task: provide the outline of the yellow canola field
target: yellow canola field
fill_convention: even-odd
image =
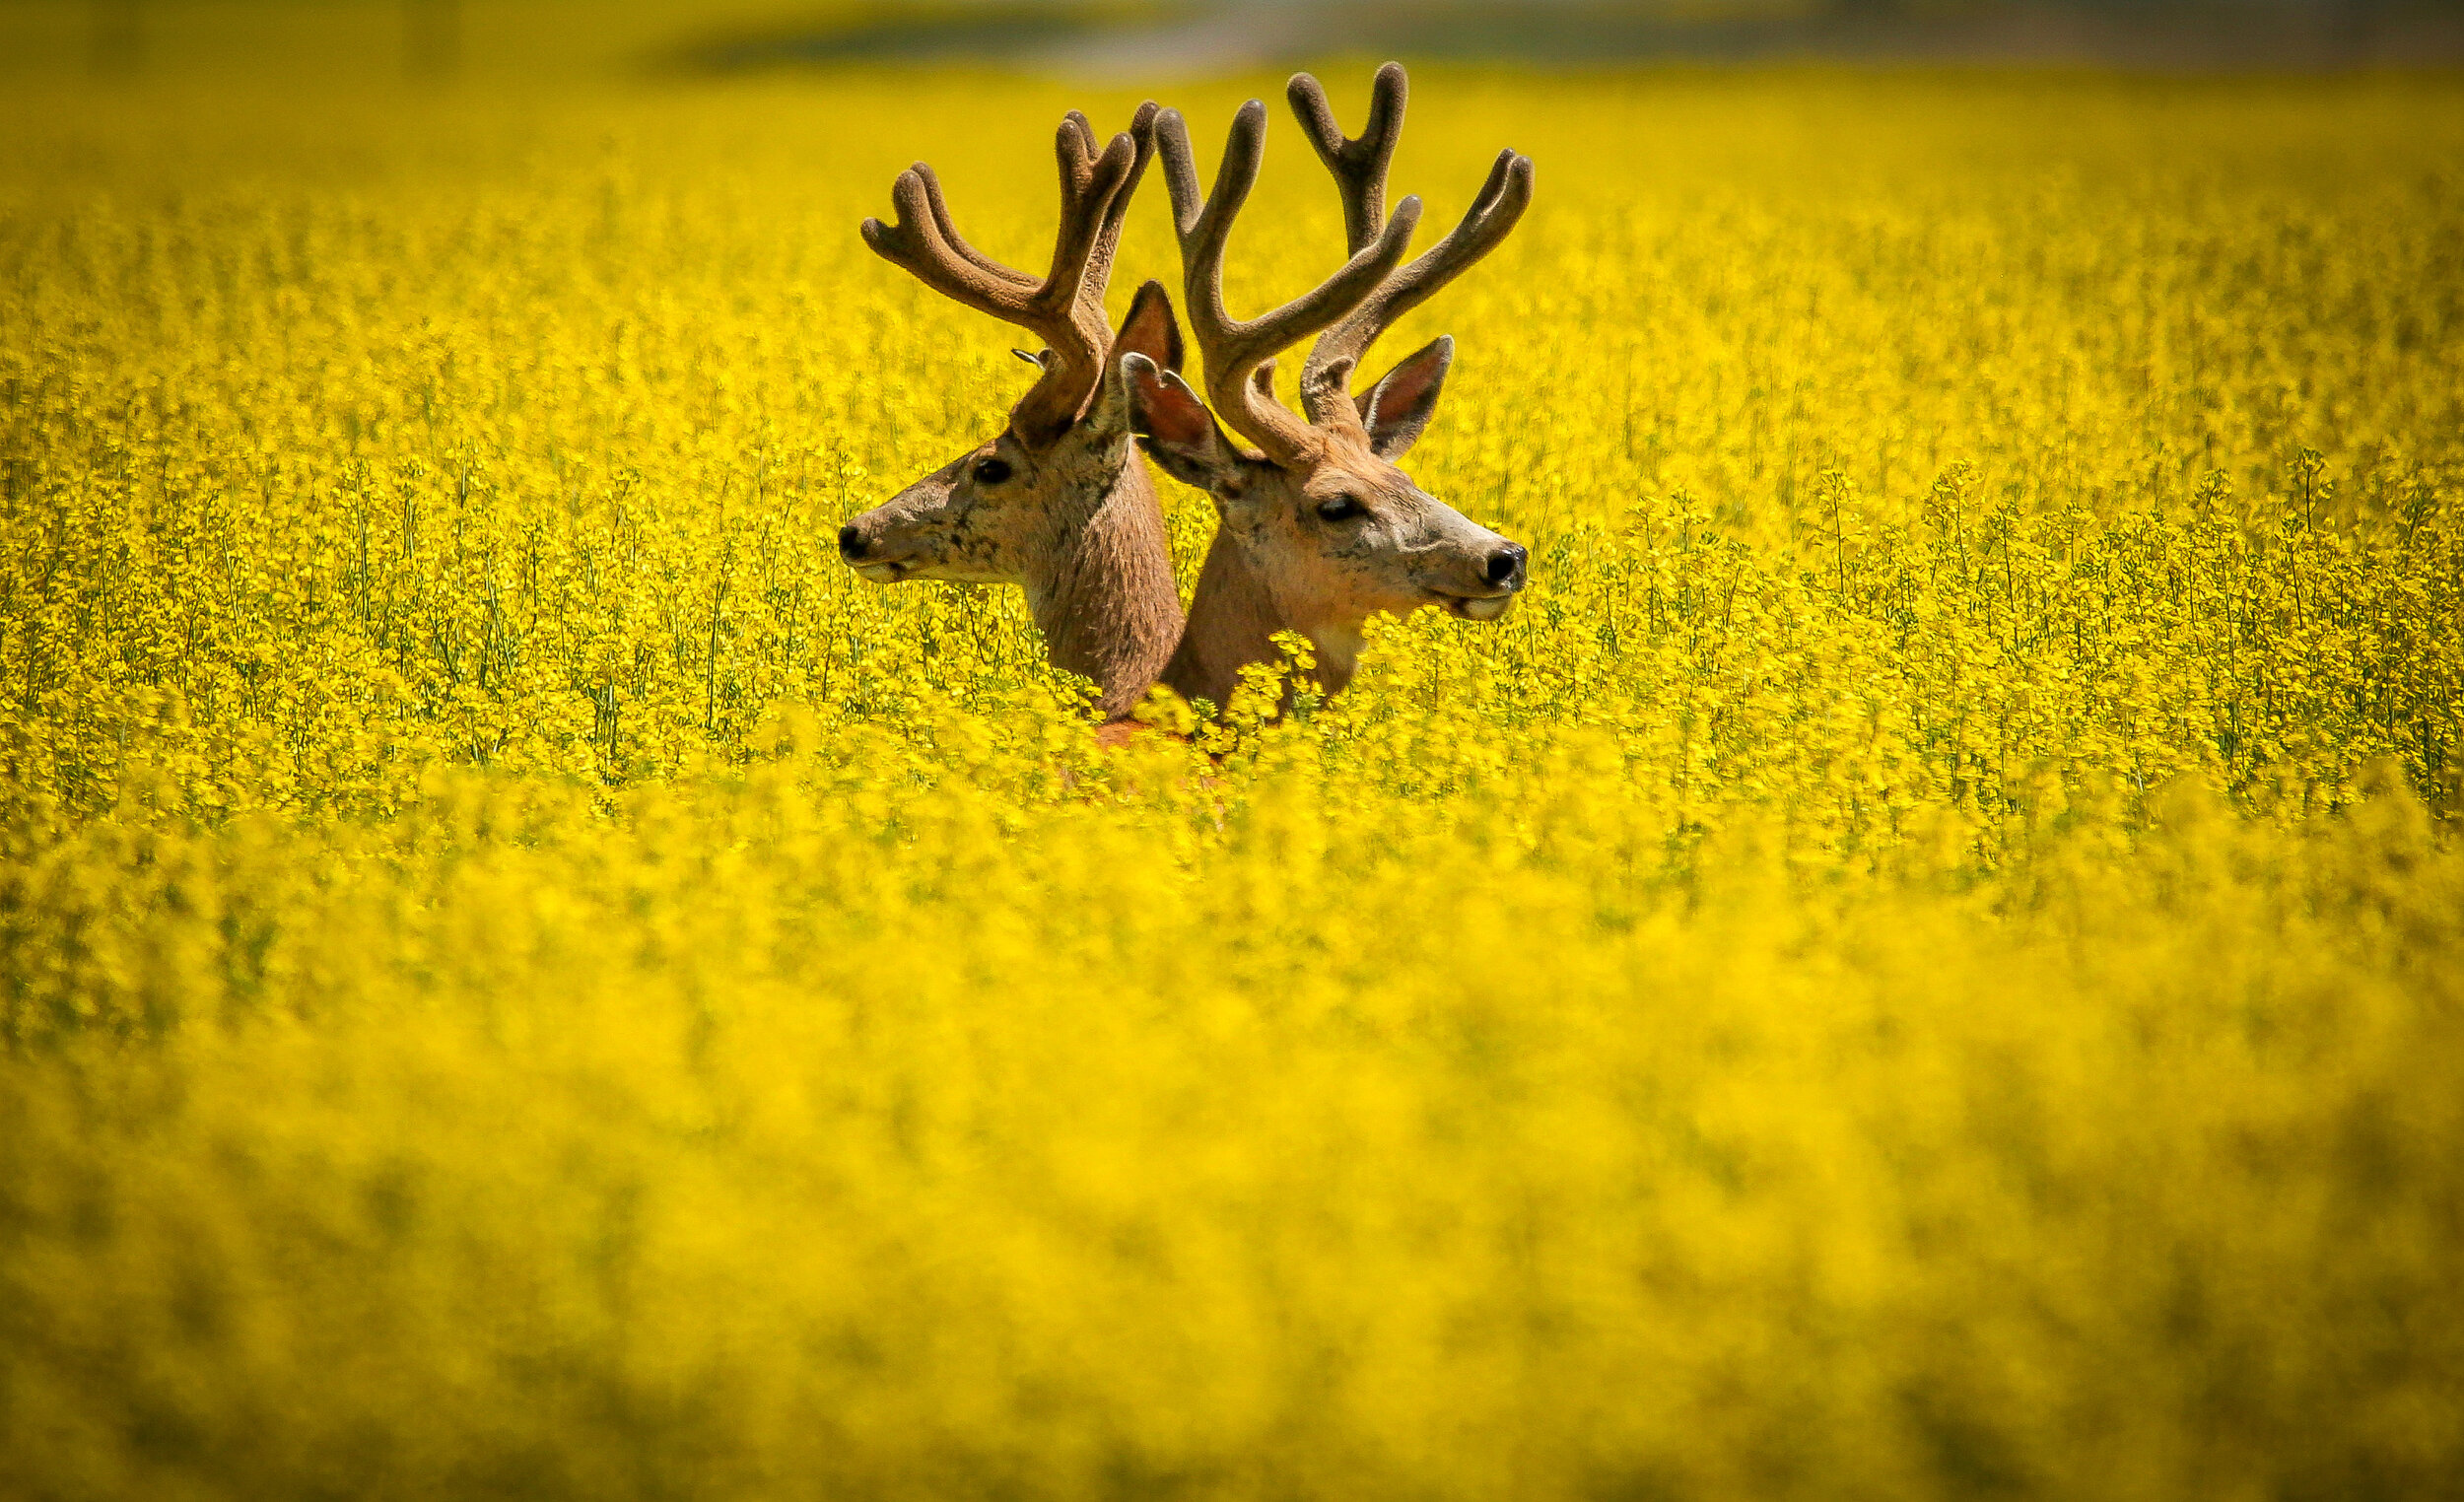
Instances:
[[[2464,661],[2464,85],[2437,77],[2262,81],[1805,72],[1538,75],[1422,68],[1395,181],[1451,223],[1500,145],[1538,159],[1539,200],[1506,247],[1392,336],[1388,358],[1451,331],[1462,353],[1414,476],[1532,548],[1534,587],[1503,623],[1393,622],[1349,693],[1263,723],[1256,699],[1194,709],[1214,762],[1168,742],[1103,755],[1013,592],[861,583],[832,556],[837,523],[989,432],[1023,383],[1011,331],[932,299],[856,240],[900,166],[929,159],[980,245],[1033,265],[1051,243],[1050,128],[1074,103],[1116,129],[1138,96],[937,72],[425,96],[293,79],[20,93],[0,104],[0,1493],[29,1498],[2302,1498],[2446,1495],[2464,1458],[2464,860],[2454,830]],[[1335,195],[1282,116],[1227,278],[1236,311],[1291,294],[1340,255]],[[1178,272],[1150,180],[1113,293]],[[1175,89],[1207,160],[1251,80]],[[1185,581],[1212,528],[1201,499],[1164,483]],[[1355,124],[1367,68],[1325,70]]]

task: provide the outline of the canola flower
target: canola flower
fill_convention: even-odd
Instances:
[[[1448,223],[1501,134],[1541,166],[1531,217],[1480,273],[1392,337],[1457,336],[1460,361],[1414,475],[1533,548],[1533,588],[1504,623],[1395,622],[1343,697],[1171,707],[1207,749],[1094,750],[1084,686],[1054,673],[1014,593],[860,582],[831,556],[837,523],[999,420],[1021,378],[998,337],[867,255],[852,230],[910,159],[934,162],[978,243],[1008,260],[1050,235],[1049,128],[1072,104],[1110,129],[1134,99],[937,74],[358,106],[255,86],[12,101],[0,193],[0,1489],[30,1496],[2344,1496],[2434,1493],[2460,1467],[2464,868],[2451,832],[2464,688],[2464,237],[2452,84],[1765,75],[1557,78],[1425,70],[1395,177]],[[1234,307],[1289,295],[1339,238],[1333,193],[1286,130],[1231,257]],[[1173,255],[1153,191],[1132,212],[1120,288]],[[1212,518],[1165,483],[1185,582]],[[1195,87],[1173,102],[1214,120],[1257,84]]]

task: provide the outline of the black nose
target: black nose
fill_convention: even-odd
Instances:
[[[1528,556],[1525,549],[1518,544],[1508,543],[1488,558],[1485,569],[1485,580],[1492,585],[1519,585],[1524,576]]]
[[[868,545],[852,523],[842,527],[839,533],[839,546],[843,557],[850,561],[860,561],[868,552]]]

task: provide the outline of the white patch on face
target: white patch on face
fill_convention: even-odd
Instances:
[[[1346,676],[1355,670],[1359,656],[1365,646],[1365,635],[1358,629],[1330,625],[1320,627],[1308,633],[1322,664]]]

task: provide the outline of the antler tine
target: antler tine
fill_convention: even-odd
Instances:
[[[1379,69],[1373,81],[1367,125],[1359,139],[1347,139],[1342,133],[1321,84],[1310,73],[1296,73],[1287,84],[1287,98],[1303,129],[1341,190],[1349,251],[1356,253],[1375,239],[1383,228],[1388,171],[1399,138],[1407,93],[1407,78],[1401,63],[1388,62]]]
[[[1128,177],[1106,212],[1082,284],[1082,294],[1091,294],[1094,303],[1100,307],[1129,205],[1155,151],[1155,121],[1161,107],[1152,100],[1140,103],[1128,133],[1132,143],[1133,155]]]
[[[1113,138],[1101,155],[1094,154],[1082,117],[1065,121],[1056,140],[1063,188],[1061,224],[1050,273],[1035,293],[1038,306],[1060,312],[1073,307],[1086,280],[1113,205],[1135,161],[1135,144],[1126,132]]]
[[[1417,198],[1403,199],[1389,222],[1336,272],[1311,291],[1253,320],[1234,320],[1225,309],[1221,285],[1222,258],[1230,228],[1254,185],[1263,156],[1266,115],[1264,103],[1252,99],[1236,115],[1215,180],[1201,201],[1185,119],[1174,109],[1163,110],[1155,121],[1184,265],[1186,314],[1204,363],[1207,394],[1225,423],[1278,461],[1297,460],[1318,442],[1307,423],[1271,398],[1270,360],[1280,351],[1335,323],[1368,298],[1401,260],[1421,213]]]
[[[1032,281],[968,249],[962,252],[955,247],[966,243],[945,228],[948,218],[937,181],[921,164],[898,175],[891,194],[897,218],[890,226],[868,217],[860,228],[866,245],[944,295],[993,316],[1015,322],[1023,311]]]
[[[979,253],[957,231],[947,208],[943,191],[935,173],[928,164],[917,162],[911,171],[922,179],[925,192],[925,200],[935,228],[942,239],[968,262],[996,277],[1030,290],[1035,284],[1034,279]]]
[[[1031,299],[1038,319],[1030,325],[1043,335],[1055,358],[1045,363],[1045,375],[1014,409],[1013,423],[1026,437],[1055,436],[1067,430],[1098,386],[1109,340],[1104,313],[1102,277],[1109,276],[1109,245],[1098,266],[1097,256],[1114,204],[1125,197],[1138,159],[1136,144],[1129,133],[1115,135],[1099,156],[1093,153],[1092,129],[1073,111],[1061,127],[1056,142],[1062,186],[1061,224],[1050,273]]]
[[[1350,378],[1367,351],[1386,330],[1496,247],[1519,221],[1531,201],[1535,171],[1532,161],[1510,149],[1500,153],[1483,187],[1459,225],[1434,246],[1374,289],[1370,296],[1317,341],[1303,370],[1300,394],[1312,423],[1357,421],[1357,411],[1347,396]]]
[[[1072,110],[1056,135],[1062,203],[1051,271],[1040,281],[992,260],[967,242],[952,223],[937,177],[922,163],[900,175],[893,187],[894,225],[867,218],[860,230],[868,246],[954,301],[1036,333],[1051,347],[1054,358],[1041,362],[1044,374],[1013,410],[1012,422],[1031,443],[1055,437],[1069,427],[1100,379],[1106,338],[1100,279],[1089,296],[1089,281],[1109,274],[1110,233],[1117,236],[1121,205],[1143,155],[1130,133],[1118,134],[1099,155],[1086,118]]]

